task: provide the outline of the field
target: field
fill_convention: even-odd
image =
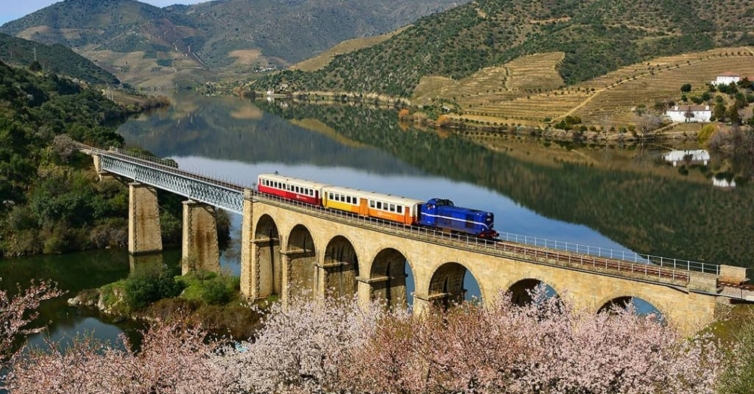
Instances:
[[[403,31],[407,26],[398,30],[382,35],[362,38],[358,38],[344,41],[324,52],[320,55],[303,61],[291,66],[290,69],[311,72],[324,68],[335,56],[375,45],[380,43]]]
[[[692,84],[692,91],[687,94],[688,98],[701,95],[706,89],[706,84],[720,74],[729,71],[745,76],[754,74],[754,51],[747,47],[736,47],[658,58],[650,61],[632,65],[576,85],[565,87],[555,68],[562,59],[562,53],[539,54],[523,57],[499,67],[488,68],[460,81],[437,77],[424,77],[413,98],[414,104],[423,104],[439,99],[458,102],[463,111],[462,118],[480,122],[505,124],[543,125],[548,121],[556,121],[570,115],[579,116],[586,125],[608,125],[619,126],[635,124],[638,118],[634,111],[641,107],[651,110],[658,101],[681,101],[680,87],[687,83]]]
[[[564,54],[560,52],[553,53],[537,54],[522,57],[498,67],[491,67],[485,68],[464,79],[457,81],[443,77],[432,76],[422,78],[414,93],[413,102],[420,104],[428,103],[437,98],[454,99],[463,106],[478,106],[507,100],[511,100],[525,96],[529,93],[554,89],[564,84],[556,69],[557,64],[563,59]]]

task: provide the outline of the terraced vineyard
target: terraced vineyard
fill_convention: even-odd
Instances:
[[[569,115],[579,116],[586,124],[599,126],[609,123],[617,126],[635,124],[637,120],[634,110],[641,105],[651,109],[657,101],[680,101],[681,96],[680,87],[687,82],[693,85],[688,97],[698,96],[707,89],[706,84],[720,74],[729,71],[744,75],[754,75],[754,50],[746,47],[720,49],[659,58],[626,67],[597,78],[564,88],[555,68],[561,58],[559,53],[532,55],[506,64],[502,67],[486,69],[457,83],[440,77],[425,78],[426,82],[421,93],[425,97],[431,94],[451,100],[456,100],[464,112],[463,118],[481,122],[532,125],[541,125],[547,120],[557,120]],[[439,88],[431,84],[445,84]]]
[[[595,125],[604,119],[610,119],[613,123],[624,124],[635,123],[634,109],[641,105],[651,108],[658,100],[668,100],[679,101],[681,96],[680,87],[686,83],[691,83],[693,90],[687,96],[700,95],[706,88],[707,83],[723,72],[730,71],[743,75],[754,75],[754,55],[746,48],[730,48],[658,59],[643,68],[637,67],[623,69],[607,75],[600,80],[588,81],[575,87],[584,90],[608,83],[608,88],[596,89],[593,98],[572,113]]]
[[[498,118],[505,123],[512,123],[531,124],[520,121],[527,121],[539,123],[545,122],[547,118],[555,118],[564,114],[581,103],[589,97],[590,93],[583,91],[562,90],[530,95],[510,101],[502,101],[497,103],[475,107],[472,106],[465,111],[464,115],[482,116]]]

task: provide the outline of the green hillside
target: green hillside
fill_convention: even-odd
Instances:
[[[91,59],[103,59],[102,63],[119,70],[135,68],[133,58],[116,65],[109,52],[123,54],[139,52],[141,58],[150,60],[145,68],[147,73],[159,68],[171,68],[175,72],[200,66],[214,69],[236,66],[247,70],[256,64],[284,66],[313,56],[347,39],[381,34],[397,29],[425,15],[442,11],[469,0],[236,0],[210,1],[189,6],[177,5],[161,8],[133,0],[68,0],[59,2],[0,27],[0,32],[47,44],[62,44]]]
[[[89,60],[60,44],[46,45],[10,36],[0,33],[0,61],[24,67],[28,67],[35,60],[35,49],[37,59],[44,71],[76,78],[94,84],[120,84],[119,80],[110,73],[97,66]]]
[[[376,92],[409,97],[422,76],[434,75],[460,79],[488,66],[499,65],[523,55],[557,51],[566,53],[558,69],[564,81],[571,84],[590,79],[621,67],[665,55],[699,51],[720,46],[746,45],[754,43],[754,8],[751,0],[479,0],[441,13],[422,18],[411,27],[387,41],[365,49],[337,57],[323,70],[311,73],[289,71],[260,81],[265,88],[287,83],[289,88],[295,90],[328,90],[339,89],[358,92]]]

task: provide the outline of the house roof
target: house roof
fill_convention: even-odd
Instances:
[[[721,74],[718,75],[718,77],[739,77],[740,75],[736,73],[731,72],[729,71],[730,72],[725,72]]]
[[[682,105],[678,106],[678,105],[667,110],[667,112],[684,112],[684,113],[688,111],[696,112],[701,111],[710,111],[710,110],[709,106],[705,105]]]

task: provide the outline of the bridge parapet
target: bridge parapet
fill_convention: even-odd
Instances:
[[[390,222],[384,222],[340,212],[260,194],[248,189],[244,192],[246,199],[271,205],[309,215],[375,231],[421,241],[489,255],[493,255],[528,262],[591,272],[598,272],[604,275],[632,278],[638,280],[685,288],[689,290],[714,293],[717,285],[719,266],[706,264],[705,269],[712,272],[701,273],[688,270],[686,264],[671,266],[658,266],[650,263],[625,261],[620,259],[603,257],[511,242],[497,242],[443,232],[425,228],[406,226]],[[695,284],[689,285],[693,275]]]

